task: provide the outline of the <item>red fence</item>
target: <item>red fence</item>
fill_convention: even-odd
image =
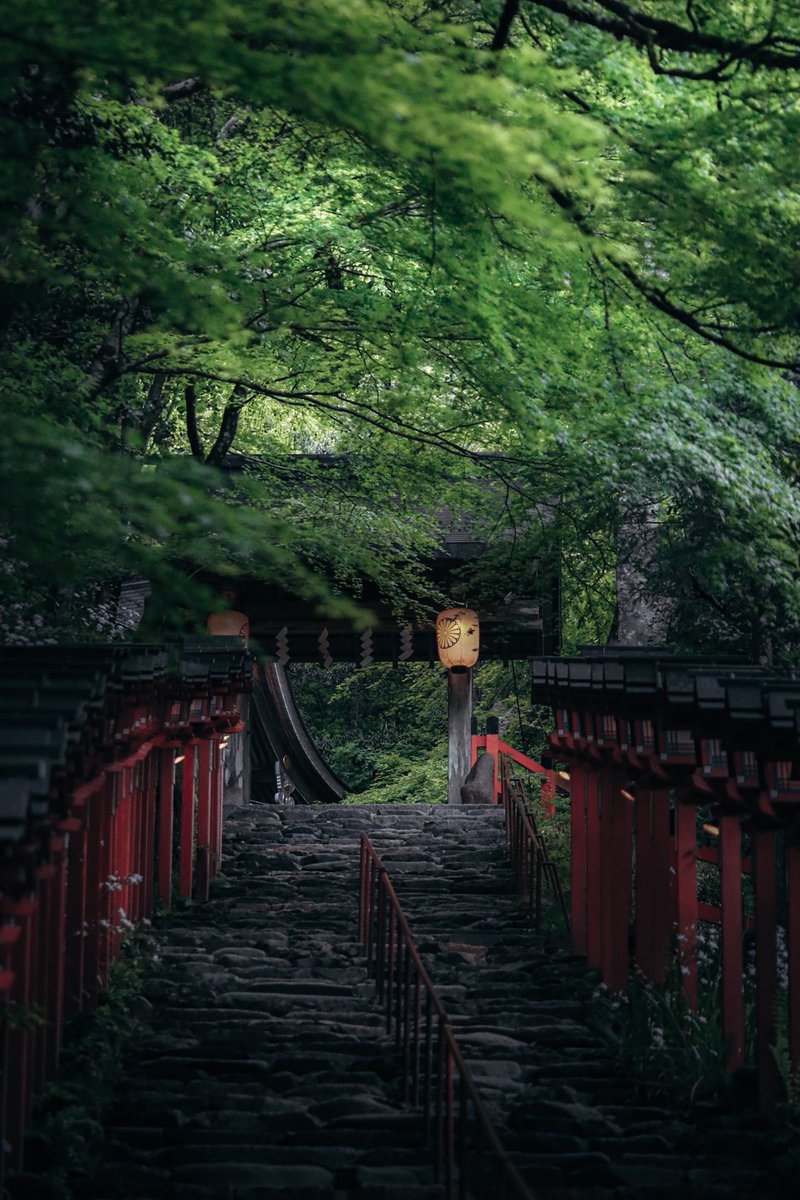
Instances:
[[[780,921],[786,921],[788,1007],[785,1031],[792,1071],[800,1070],[800,785],[797,771],[800,680],[767,678],[755,671],[626,655],[534,662],[534,701],[552,703],[557,727],[550,740],[553,752],[571,766],[571,919],[573,943],[615,992],[626,989],[631,967],[658,985],[675,969],[689,1005],[697,1005],[699,937],[704,924],[720,927],[720,1016],[732,1069],[743,1062],[746,1041],[744,991],[746,925],[755,944],[755,1058],[762,1111],[772,1109],[782,1090],[775,1054],[779,1003],[777,956]],[[705,902],[698,897],[698,860],[718,865],[718,904]],[[752,888],[752,921],[745,920],[744,889]]]
[[[248,686],[250,662],[242,653],[195,648],[172,666],[164,649],[71,647],[5,652],[0,660],[3,714],[0,756],[0,1041],[3,1062],[0,1128],[13,1167],[22,1164],[23,1136],[31,1115],[33,1098],[57,1067],[64,1020],[96,1001],[126,932],[150,917],[155,901],[170,905],[175,855],[180,895],[206,897],[221,853],[222,756],[226,738],[241,728],[237,698]]]

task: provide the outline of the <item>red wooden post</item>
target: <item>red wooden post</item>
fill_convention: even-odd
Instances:
[[[655,983],[662,984],[666,979],[672,959],[672,946],[675,929],[675,845],[670,826],[670,791],[664,787],[651,790],[652,851],[653,881],[651,899],[651,932],[650,977]]]
[[[196,881],[196,890],[198,898],[202,900],[208,900],[210,877],[211,804],[210,790],[211,786],[211,742],[207,739],[203,739],[198,746],[197,830]]]
[[[7,909],[3,914],[3,920],[0,926],[0,1004],[5,1004],[13,999],[17,978],[14,968],[14,949],[20,937],[20,928],[4,919],[9,915]],[[9,1124],[9,1112],[11,1105],[18,1106],[18,1096],[12,1093],[8,1069],[10,1058],[10,1032],[8,1019],[0,1018],[0,1052],[5,1069],[0,1072],[0,1135],[4,1145],[11,1144]],[[0,1165],[0,1187],[4,1178],[4,1170]]]
[[[788,969],[789,981],[788,1014],[790,1059],[795,1072],[800,1071],[800,841],[787,841],[786,853],[788,926],[787,931]]]
[[[608,976],[606,982],[613,991],[622,992],[627,988],[629,967],[629,930],[631,903],[632,852],[632,802],[622,795],[624,778],[614,772],[608,772],[610,821],[608,863],[610,912],[607,926],[610,934],[606,957]]]
[[[211,863],[212,877],[216,875],[221,863],[222,829],[222,753],[219,741],[214,741],[212,745],[211,774]]]
[[[11,1147],[10,1166],[22,1168],[23,1135],[30,1119],[32,1103],[32,1073],[33,1033],[30,1029],[20,1028],[9,1032],[6,1069],[9,1079],[16,1081],[17,1093],[12,1098],[6,1114],[7,1137]],[[12,902],[10,912],[20,928],[19,938],[14,947],[12,963],[15,977],[12,989],[12,998],[23,1011],[28,1010],[33,1000],[34,916],[38,905],[32,897]]]
[[[653,814],[654,799],[652,790],[639,787],[636,793],[636,825],[635,848],[636,859],[635,878],[635,953],[637,966],[645,977],[652,980],[654,976],[654,957],[653,900],[656,893]]]
[[[586,880],[587,908],[587,927],[586,948],[587,960],[590,966],[599,967],[602,961],[602,875],[603,867],[600,840],[601,829],[600,818],[600,778],[598,770],[592,765],[587,765],[585,781],[586,811],[587,872]]]
[[[604,982],[608,987],[611,975],[613,929],[613,914],[612,879],[614,858],[613,835],[613,796],[615,775],[607,769],[599,772],[598,787],[600,800],[599,807],[600,885],[601,941],[601,969]]]
[[[587,817],[586,813],[588,769],[585,764],[576,762],[572,767],[570,809],[571,839],[570,852],[571,868],[570,881],[571,931],[573,948],[576,952],[585,954],[587,947]]]
[[[117,802],[112,819],[113,841],[110,874],[114,878],[109,890],[110,900],[108,919],[110,923],[108,969],[117,958],[119,951],[120,908],[128,916],[130,888],[128,881],[131,860],[133,803],[132,788],[132,771],[125,768],[116,774]]]
[[[720,892],[721,896],[722,1029],[729,1041],[728,1067],[732,1069],[742,1064],[744,1052],[743,971],[742,863],[741,858],[741,824],[738,816],[722,814],[719,819]]]
[[[171,748],[164,748],[160,754],[158,849],[158,898],[167,908],[172,904],[172,859],[173,825],[174,753]]]
[[[97,987],[106,986],[111,955],[111,929],[113,921],[113,907],[116,894],[112,877],[116,860],[117,844],[116,798],[117,792],[117,776],[110,772],[106,777],[99,817],[100,818],[99,885],[97,931],[98,954],[97,961]]]
[[[87,834],[84,807],[82,820],[78,829],[73,829],[69,834],[66,872],[67,876],[66,917],[65,939],[67,947],[64,990],[66,1015],[73,1015],[82,1007],[86,941],[86,891],[87,881],[86,862]]]
[[[142,916],[149,919],[152,913],[154,880],[155,856],[156,783],[156,751],[151,750],[146,757],[144,765],[144,781],[143,796],[145,825],[144,829],[145,851],[142,888]]]
[[[195,792],[195,772],[196,750],[195,745],[187,745],[184,752],[185,756],[182,767],[180,828],[179,863],[179,894],[188,899],[192,896],[194,848]]]
[[[98,790],[88,798],[86,815],[87,837],[84,868],[86,876],[86,896],[84,962],[84,971],[81,992],[81,1001],[92,1003],[96,997],[101,966],[101,936],[103,932],[99,925],[105,907],[104,872],[106,848],[103,844],[108,836],[106,821],[108,810],[108,781],[105,777]]]
[[[697,936],[696,840],[696,816],[694,804],[690,801],[684,801],[680,794],[676,797],[675,818],[675,837],[674,884],[676,935],[678,946],[678,963],[682,988],[690,1006],[695,1009],[697,1000],[696,946]]]
[[[126,889],[125,894],[125,901],[122,906],[128,919],[135,923],[141,919],[141,902],[142,890],[141,885],[135,882],[136,877],[143,873],[143,821],[141,775],[142,763],[138,761],[131,767],[129,791],[129,823],[130,833],[127,864],[125,870]]]
[[[499,790],[499,735],[496,733],[491,733],[487,732],[485,741],[486,749],[486,753],[490,754],[494,756],[493,804],[500,803]]]
[[[53,838],[53,849],[55,873],[52,886],[51,917],[49,932],[49,951],[51,958],[51,971],[48,1003],[49,1025],[47,1029],[46,1078],[55,1072],[59,1059],[64,1011],[64,994],[66,955],[66,906],[67,854],[64,837]]]
[[[55,968],[52,953],[52,928],[54,924],[54,898],[57,869],[52,861],[40,865],[37,871],[38,899],[34,916],[32,979],[33,989],[32,998],[43,1018],[43,1022],[35,1028],[33,1039],[33,1057],[32,1087],[35,1093],[42,1089],[47,1078],[49,1043],[49,1030],[53,1015],[50,1009],[53,976]]]
[[[780,1095],[780,1079],[772,1048],[775,1044],[775,1008],[777,989],[777,945],[776,864],[775,833],[770,829],[758,828],[753,831],[753,859],[756,935],[756,1064],[758,1079],[759,1107],[764,1114],[773,1109]]]

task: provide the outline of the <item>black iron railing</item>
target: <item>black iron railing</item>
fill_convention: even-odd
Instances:
[[[447,1015],[423,963],[389,877],[367,835],[361,835],[359,938],[367,958],[367,970],[376,982],[378,1002],[384,1006],[387,1033],[393,1034],[400,1057],[404,1100],[422,1109],[427,1144],[434,1152],[436,1181],[444,1183],[448,1200],[478,1200],[491,1196],[493,1200],[534,1200],[503,1148],[448,1023]]]
[[[541,927],[543,883],[547,883],[554,901],[560,911],[567,933],[570,928],[570,917],[556,865],[549,854],[528,801],[523,783],[511,775],[505,759],[501,757],[501,793],[505,814],[506,831],[511,861],[519,892],[527,901],[530,922],[534,930]]]

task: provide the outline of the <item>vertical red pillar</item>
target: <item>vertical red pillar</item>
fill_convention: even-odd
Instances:
[[[586,877],[587,919],[586,954],[589,966],[600,967],[602,960],[602,861],[600,841],[601,830],[600,815],[601,798],[599,773],[594,766],[588,764],[585,777],[587,869]]]
[[[493,803],[500,803],[499,790],[499,737],[497,733],[486,733],[486,753],[493,755],[494,759],[494,768]]]
[[[128,882],[131,858],[133,801],[132,794],[132,769],[124,768],[116,774],[116,801],[111,822],[112,836],[112,852],[109,876],[111,880],[109,891],[110,899],[108,918],[110,922],[108,944],[108,969],[119,954],[120,932],[120,916],[129,916],[130,900],[130,886]],[[105,977],[107,982],[108,970]]]
[[[9,1031],[6,1069],[9,1080],[13,1081],[15,1093],[12,1097],[6,1116],[7,1137],[11,1148],[10,1165],[21,1169],[24,1131],[30,1120],[32,1106],[33,1058],[33,1032],[23,1027]],[[14,949],[12,962],[15,979],[12,990],[12,999],[26,1012],[34,1001],[33,982],[34,940],[35,934],[34,921],[37,905],[32,897],[13,902],[11,913],[20,927],[20,934]]]
[[[787,931],[788,971],[789,978],[788,999],[788,1017],[790,1058],[794,1072],[800,1072],[800,841],[787,841],[786,850],[787,893],[788,926]]]
[[[607,984],[616,993],[627,989],[629,966],[629,930],[631,906],[632,850],[632,802],[622,795],[625,778],[616,773],[609,771],[609,809],[608,864],[610,913],[606,925],[609,932],[606,956]]]
[[[742,1064],[744,1052],[743,973],[743,939],[741,829],[739,816],[722,814],[719,819],[719,849],[721,906],[722,1026],[724,1034],[729,1040],[728,1067],[732,1069]]]
[[[64,1011],[64,996],[66,953],[66,906],[67,852],[64,837],[55,837],[52,844],[55,874],[53,881],[51,905],[51,917],[49,931],[49,952],[51,960],[51,970],[47,1004],[48,1018],[45,1072],[47,1079],[54,1073],[59,1060]]]
[[[155,830],[157,777],[156,770],[156,751],[151,750],[144,761],[143,789],[144,825],[144,860],[142,888],[142,917],[149,918],[152,912],[153,901],[155,859]]]
[[[38,900],[34,917],[32,977],[33,990],[32,999],[44,1019],[33,1032],[33,1062],[32,1085],[34,1092],[41,1090],[46,1081],[49,1045],[49,1034],[53,1015],[50,1009],[54,974],[56,966],[52,956],[52,929],[55,922],[54,904],[57,869],[53,862],[46,862],[39,866],[37,873],[38,889]]]
[[[587,823],[586,810],[588,769],[583,763],[574,763],[571,773],[570,821],[571,829],[570,859],[571,863],[570,882],[571,929],[573,947],[577,953],[585,954],[587,947]]]
[[[697,971],[696,956],[697,922],[696,851],[696,816],[694,803],[678,794],[675,809],[675,834],[674,887],[676,934],[678,949],[678,963],[681,985],[690,1007],[695,1008],[697,1000]]]
[[[222,754],[219,742],[214,740],[211,751],[211,873],[213,879],[219,869],[221,861],[222,819],[222,791],[221,762]]]
[[[117,851],[117,774],[109,772],[105,780],[100,811],[99,892],[97,930],[96,934],[98,947],[97,970],[97,987],[103,987],[107,984],[110,961],[114,903],[116,895],[115,886]]]
[[[107,810],[107,781],[104,777],[98,789],[87,798],[86,819],[86,847],[84,865],[86,881],[85,933],[83,954],[84,970],[81,991],[81,1003],[92,1003],[96,996],[100,971],[102,930],[99,925],[105,901],[104,881],[105,849],[104,843],[108,833],[104,827]]]
[[[207,739],[203,739],[198,746],[197,815],[197,848],[196,861],[197,865],[196,884],[197,897],[202,900],[208,900],[210,877],[211,804],[211,742]]]
[[[600,868],[601,951],[601,970],[604,983],[608,986],[611,972],[613,925],[613,908],[612,895],[613,873],[613,780],[611,772],[607,769],[599,772],[598,788],[600,796],[599,816]]]
[[[136,881],[142,873],[142,807],[141,803],[142,793],[141,783],[142,775],[142,763],[137,761],[131,770],[129,780],[129,826],[130,832],[127,864],[125,869],[126,891],[126,900],[123,905],[127,918],[136,924],[141,918],[141,901],[142,891],[141,884]]]
[[[780,1093],[780,1079],[772,1048],[775,1044],[775,1009],[777,989],[777,915],[775,834],[772,829],[756,828],[753,832],[753,861],[756,933],[756,1064],[758,1079],[759,1107],[764,1114],[770,1112],[778,1101]]]
[[[664,787],[651,790],[652,844],[651,848],[652,876],[650,919],[651,935],[650,977],[654,983],[662,984],[666,979],[672,959],[672,945],[675,932],[675,846],[670,824],[670,791]]]
[[[172,904],[172,859],[173,825],[174,752],[171,748],[164,748],[160,754],[158,849],[158,898],[167,908]]]
[[[11,1034],[8,1020],[0,1016],[0,1061],[3,1065],[0,1075],[0,1137],[5,1145],[11,1145],[9,1122],[9,1112],[11,1105],[18,1106],[17,1079],[11,1081],[9,1077]],[[5,919],[11,915],[5,903],[0,924],[0,1005],[4,1005],[14,998],[14,988],[17,981],[14,969],[14,952],[20,936],[20,927]],[[4,1178],[4,1171],[0,1167],[0,1187]]]
[[[192,894],[194,846],[195,794],[195,771],[196,749],[195,745],[187,745],[184,752],[185,756],[182,765],[179,860],[179,894],[186,899],[191,898]]]
[[[655,886],[654,866],[653,811],[653,792],[649,789],[637,787],[635,808],[636,822],[635,847],[636,860],[635,867],[635,955],[638,968],[646,978],[653,979],[654,952],[653,937],[653,898]]]
[[[86,809],[85,805],[79,810],[83,815],[79,823],[75,821],[69,835],[66,866],[66,893],[65,942],[67,947],[65,969],[64,993],[65,1015],[73,1015],[82,1007],[85,960],[87,908],[86,901],[87,874],[85,869],[87,838],[85,823]]]

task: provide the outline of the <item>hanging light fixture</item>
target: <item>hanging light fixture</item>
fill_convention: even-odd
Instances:
[[[225,611],[212,613],[208,616],[207,627],[208,633],[213,636],[238,637],[246,643],[249,635],[249,620],[246,614],[236,610],[230,609]]]
[[[462,607],[445,609],[436,617],[436,641],[440,661],[450,671],[463,672],[473,667],[478,660],[480,639],[479,634],[479,618],[473,610]]]

